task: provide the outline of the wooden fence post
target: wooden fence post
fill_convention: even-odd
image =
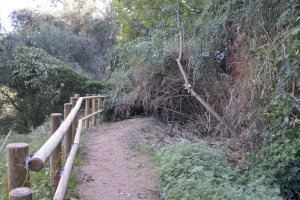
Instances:
[[[75,94],[74,96],[76,99],[77,101],[80,97],[80,94]]]
[[[77,113],[76,116],[72,123],[72,141],[74,141],[74,139],[76,132],[77,125],[77,121],[78,117],[77,119]],[[72,108],[74,108],[76,104],[76,99],[77,101],[76,97],[72,97],[71,96],[70,101],[72,105]]]
[[[26,166],[26,158],[28,158],[29,154],[29,148],[27,143],[12,143],[7,145],[7,167],[8,183],[8,187],[9,191],[13,190],[14,188],[23,187],[28,187],[30,186],[28,169],[27,171]]]
[[[24,187],[18,187],[20,188],[16,188],[12,190],[9,194],[9,200],[31,200],[33,199],[32,190],[31,192],[30,188]]]
[[[79,118],[79,113],[80,109],[76,115],[75,120],[76,128],[77,130]],[[80,96],[80,94],[75,94],[74,96],[76,99],[76,101],[75,106]],[[75,133],[74,138],[76,134],[76,130]]]
[[[61,141],[53,152],[50,157],[50,167],[51,185],[55,188],[56,188],[58,184],[60,178],[61,164]],[[61,123],[62,118],[62,114],[58,113],[54,113],[52,114],[51,115],[51,133],[53,134],[59,127]]]
[[[66,133],[64,137],[64,141],[65,153],[68,154],[69,154],[70,151],[72,146],[72,126],[70,126],[70,127]],[[72,108],[72,104],[70,103],[65,103],[64,106],[64,119],[66,119],[69,114],[70,113]]]
[[[98,108],[98,111],[102,110],[101,109],[101,98],[99,98],[97,99],[98,103],[97,101]],[[100,115],[99,113],[98,118]],[[97,95],[100,96],[100,94]]]
[[[89,115],[90,111],[90,101],[91,100],[87,99],[85,101],[85,116]],[[85,122],[85,129],[87,130],[89,127],[89,119],[86,119]],[[86,94],[86,96],[90,96],[90,94]]]
[[[96,98],[93,98],[92,101],[92,113],[95,113],[97,111],[96,108]],[[93,126],[96,126],[96,116],[95,114],[92,118]],[[95,96],[95,94],[92,95]]]

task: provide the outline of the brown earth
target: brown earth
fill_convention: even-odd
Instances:
[[[157,121],[151,118],[145,118],[141,119],[131,119],[113,123],[103,123],[85,133],[81,142],[83,145],[84,164],[77,167],[78,177],[80,182],[76,188],[80,200],[130,200],[137,199],[158,200],[159,196],[156,190],[156,182],[154,175],[156,169],[151,154],[145,151],[145,138],[141,137],[143,134],[143,129],[153,125]]]

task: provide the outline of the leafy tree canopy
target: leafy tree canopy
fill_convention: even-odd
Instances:
[[[22,46],[15,48],[12,58],[8,63],[9,69],[7,74],[10,81],[2,84],[7,86],[16,94],[12,100],[17,112],[18,119],[22,122],[24,127],[36,126],[42,123],[46,115],[52,112],[56,112],[61,111],[61,106],[64,103],[69,101],[69,97],[77,93],[85,94],[86,93],[101,93],[103,86],[103,82],[95,82],[92,84],[90,80],[77,73],[73,72],[68,63],[59,60],[48,54],[46,51],[36,48]]]

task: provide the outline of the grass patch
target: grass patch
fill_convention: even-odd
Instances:
[[[29,149],[30,153],[36,152],[46,141],[50,137],[50,133],[48,128],[50,123],[46,123],[36,129],[29,134],[22,134],[12,133],[6,143],[23,142],[29,144]],[[30,172],[30,177],[31,187],[34,192],[34,199],[50,199],[53,192],[50,186],[49,176],[49,165],[47,164],[41,171],[37,172]],[[0,175],[1,179],[0,186],[0,199],[4,200],[8,199],[7,178],[6,171],[6,165],[7,161],[6,154],[6,148],[4,147],[0,153]]]
[[[47,200],[52,199],[55,191],[51,186],[50,181],[50,177],[49,162],[47,162],[45,166],[41,171],[37,172],[30,172],[30,177],[31,189],[33,190],[34,198],[35,199],[43,200]],[[24,142],[29,144],[30,155],[38,150],[47,140],[50,136],[49,123],[47,122],[42,125],[33,131],[29,134],[21,134],[13,133],[7,141],[6,144],[10,143],[19,142]],[[0,154],[0,177],[2,177],[0,180],[0,199],[4,200],[8,200],[8,196],[6,168],[6,148],[3,148]],[[69,183],[65,199],[69,199],[77,195],[74,189],[77,183],[77,174],[75,170],[73,170],[69,180]],[[74,163],[74,166],[83,162],[83,156],[80,149],[77,154]],[[63,157],[63,166],[65,161],[66,157]]]
[[[256,180],[252,182],[246,181],[239,177],[242,177],[235,168],[229,165],[223,158],[220,152],[214,149],[209,148],[202,144],[192,144],[185,141],[178,144],[172,145],[164,148],[157,153],[157,157],[159,166],[158,175],[159,182],[162,195],[166,200],[170,199],[174,200],[195,199],[234,199],[238,200],[243,199],[261,199],[269,200],[283,199],[279,196],[280,190],[276,187],[272,187],[265,184],[263,179]]]

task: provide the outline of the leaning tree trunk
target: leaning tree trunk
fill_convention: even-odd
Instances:
[[[189,80],[188,75],[187,75],[181,62],[183,53],[183,30],[180,21],[180,17],[179,6],[178,6],[176,14],[177,14],[177,23],[179,34],[179,54],[177,60],[178,67],[183,77],[185,84],[185,89],[201,103],[207,110],[209,112],[221,123],[225,126],[228,131],[230,132],[231,136],[237,136],[236,132],[233,127],[232,125],[227,122],[214,110],[212,106],[205,101],[200,95],[196,93],[189,82]]]

